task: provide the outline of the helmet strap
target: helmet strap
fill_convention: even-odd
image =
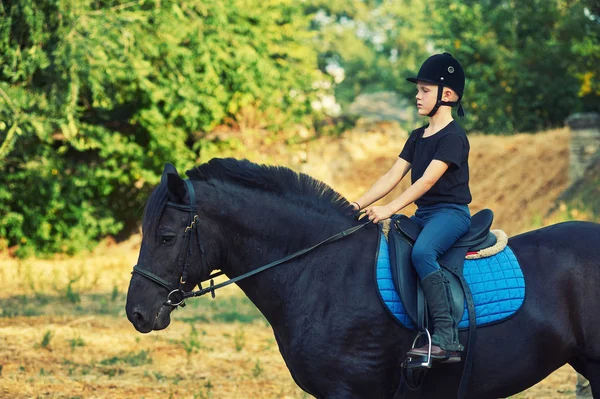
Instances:
[[[459,118],[463,118],[465,114],[462,105],[461,98],[457,101],[453,102],[442,101],[443,85],[438,85],[437,100],[435,105],[431,111],[427,116],[432,117],[438,110],[441,105],[453,107],[458,106],[458,111],[457,111]]]

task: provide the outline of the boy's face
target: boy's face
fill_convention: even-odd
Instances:
[[[431,112],[435,105],[437,100],[438,89],[437,85],[419,81],[417,84],[417,92],[415,98],[416,98],[418,114],[422,116],[427,116]],[[442,96],[442,101],[457,101],[458,97],[453,90],[444,86]]]
[[[435,85],[419,81],[417,84],[417,92],[415,98],[416,98],[418,114],[422,116],[427,116],[432,110],[436,103],[437,99],[437,85]]]

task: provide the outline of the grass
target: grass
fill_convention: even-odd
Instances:
[[[137,367],[153,363],[152,360],[147,351],[142,350],[138,352],[129,352],[121,355],[110,357],[99,362],[99,366],[109,366],[107,367],[99,367],[100,372],[110,378],[121,375],[125,373],[126,366],[133,367]]]
[[[237,352],[239,352],[243,350],[246,342],[245,337],[245,333],[243,329],[239,328],[238,328],[235,333],[233,337],[234,345]]]
[[[114,302],[118,299],[119,295],[119,291],[117,286],[115,285],[114,284],[113,289],[111,295],[111,301]]]
[[[81,347],[85,346],[85,342],[80,336],[74,338],[69,341],[70,345],[72,351],[74,351],[76,347]]]
[[[143,350],[136,352],[131,352],[118,356],[114,356],[103,360],[98,363],[104,365],[112,365],[121,364],[128,365],[134,367],[152,363],[152,359],[149,355],[147,351]]]
[[[266,319],[248,298],[244,296],[231,296],[227,297],[212,299],[206,297],[200,298],[195,298],[188,301],[189,306],[186,308],[185,315],[180,319],[189,323],[208,323],[212,322],[219,323],[233,323],[250,324],[258,321],[267,324]],[[188,312],[188,308],[194,309]]]
[[[65,296],[57,294],[38,294],[34,296],[26,295],[17,295],[10,297],[0,298],[0,318],[8,318],[22,316],[32,317],[39,316],[53,316],[70,315],[79,316],[93,314],[99,314],[116,316],[120,316],[124,315],[124,310],[125,296],[121,294],[118,300],[110,301],[110,294],[78,294],[78,301],[73,301],[69,300],[65,301]]]
[[[260,377],[263,374],[264,370],[259,359],[257,359],[253,370],[252,371],[253,376],[256,378]]]
[[[212,390],[213,387],[210,381],[210,380],[205,383],[203,387],[201,387],[197,394],[194,395],[194,399],[208,399],[213,397]]]
[[[66,300],[70,303],[75,304],[77,304],[81,302],[81,297],[79,293],[73,288],[73,284],[77,282],[81,277],[81,275],[74,278],[70,279],[65,290],[64,296]]]
[[[46,330],[46,331],[43,336],[41,342],[34,345],[35,348],[49,349],[49,346],[54,334],[51,330]]]
[[[126,296],[113,288],[112,292],[103,294],[97,293],[77,293],[77,301],[65,300],[65,295],[36,293],[36,295],[17,295],[0,299],[0,318],[51,316],[82,316],[91,314],[124,317],[124,312]],[[187,301],[191,306],[173,313],[172,318],[190,323],[190,325],[212,323],[239,324],[251,324],[257,322],[264,325],[269,325],[260,312],[246,296],[231,296],[219,299],[197,298]]]
[[[189,363],[192,354],[200,351],[203,347],[199,339],[198,332],[194,325],[190,322],[190,335],[186,338],[182,338],[180,342],[181,346],[183,347],[186,352]],[[207,334],[204,332],[203,330],[203,334]]]

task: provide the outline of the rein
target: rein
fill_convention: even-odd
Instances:
[[[187,278],[187,271],[191,254],[192,243],[191,236],[191,232],[195,230],[201,253],[205,253],[200,237],[199,229],[197,223],[199,218],[195,211],[197,207],[195,197],[195,191],[191,182],[187,178],[185,181],[188,189],[190,200],[190,205],[177,204],[169,201],[166,206],[181,210],[188,211],[190,214],[189,224],[184,231],[184,240],[188,240],[188,250],[185,258],[182,275],[179,280],[179,285],[177,288],[167,281],[153,273],[140,267],[140,265],[135,265],[133,269],[132,274],[136,273],[162,286],[170,291],[164,304],[174,307],[184,307],[186,298],[199,297],[211,292],[212,298],[215,298],[215,290],[219,289],[247,278],[308,253],[325,244],[339,240],[356,232],[372,222],[368,221],[335,234],[312,246],[298,251],[285,257],[233,278],[219,284],[215,285],[213,278],[224,274],[222,271],[212,274],[207,278],[198,283],[200,290],[186,292],[183,288]],[[206,281],[210,281],[209,287],[203,289],[201,283]],[[177,262],[179,264],[180,253]]]

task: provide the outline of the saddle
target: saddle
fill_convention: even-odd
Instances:
[[[493,212],[489,209],[484,209],[472,216],[470,230],[449,249],[439,260],[444,275],[449,282],[453,300],[451,313],[457,326],[462,319],[466,302],[469,322],[468,327],[469,332],[463,371],[457,395],[461,399],[465,397],[473,362],[473,352],[476,340],[476,322],[475,305],[471,291],[463,275],[463,271],[466,255],[471,254],[478,256],[483,250],[496,245],[497,237],[490,230],[493,219]],[[392,226],[388,235],[390,261],[394,286],[404,306],[407,315],[421,332],[416,336],[413,347],[419,338],[426,330],[428,321],[427,306],[419,278],[413,265],[411,255],[414,244],[421,230],[420,225],[404,215],[397,215],[392,218]],[[431,366],[430,359],[425,361],[408,357],[402,363],[403,374],[402,381],[414,390],[423,382],[424,372],[418,371]]]
[[[388,237],[390,248],[390,262],[392,266],[392,276],[395,287],[404,305],[407,315],[419,329],[423,329],[427,322],[426,317],[426,305],[420,285],[420,280],[412,263],[411,255],[413,246],[421,230],[421,226],[405,215],[397,215],[392,218],[392,225]],[[450,284],[453,301],[453,313],[457,326],[463,316],[465,299],[467,303],[467,310],[473,305],[473,315],[469,314],[469,319],[474,320],[475,315],[474,305],[470,296],[470,291],[463,277],[463,266],[466,255],[496,245],[497,237],[489,231],[493,220],[493,212],[489,209],[483,209],[471,217],[471,229],[445,253],[439,260],[443,272]]]

